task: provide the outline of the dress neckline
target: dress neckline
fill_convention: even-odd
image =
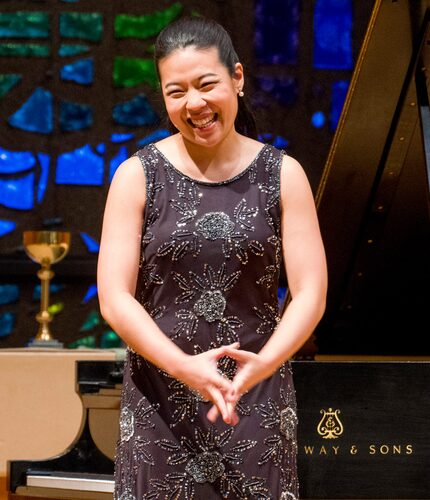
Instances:
[[[203,185],[212,186],[218,186],[228,184],[240,178],[248,172],[255,164],[263,152],[268,146],[267,143],[263,145],[249,165],[240,172],[234,176],[228,179],[221,181],[208,181],[196,179],[184,173],[175,167],[171,162],[158,148],[154,143],[148,144],[158,155],[162,157],[165,162],[168,163],[172,170],[182,177],[187,179],[194,183]]]

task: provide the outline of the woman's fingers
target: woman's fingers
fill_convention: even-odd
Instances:
[[[207,414],[207,417],[210,422],[215,423],[220,414],[220,413],[217,406],[215,405],[213,405],[210,409]]]
[[[223,396],[219,390],[215,387],[209,387],[207,390],[210,396],[210,398],[215,404],[218,410],[221,414],[224,422],[228,424],[231,423],[231,407],[229,408]]]
[[[210,409],[207,414],[207,417],[210,422],[214,423],[220,415],[220,411],[216,405],[213,405]],[[227,403],[227,409],[230,405],[230,425],[235,425],[239,422],[239,418],[236,411],[235,411],[234,407],[231,403]]]
[[[227,355],[232,358],[240,362],[245,362],[250,360],[257,356],[255,353],[249,351],[243,350],[241,350],[237,348],[233,348],[230,346],[224,346],[224,355]]]

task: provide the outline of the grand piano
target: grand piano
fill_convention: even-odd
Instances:
[[[328,259],[330,287],[326,314],[312,337],[292,362],[298,403],[299,419],[299,472],[301,499],[386,499],[430,499],[430,343],[428,313],[429,296],[430,228],[429,191],[430,165],[430,119],[429,96],[430,46],[430,6],[428,0],[376,0],[339,123],[316,196],[320,222]],[[113,498],[113,451],[118,432],[117,425],[122,372],[122,362],[79,362],[76,370],[76,388],[82,399],[85,412],[80,435],[61,456],[42,461],[14,461],[9,463],[9,500],[26,498],[89,499]]]

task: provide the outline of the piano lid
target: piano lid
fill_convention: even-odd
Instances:
[[[429,305],[430,222],[429,212],[430,125],[429,96],[430,47],[429,12],[430,2],[426,0],[376,0],[339,123],[327,160],[316,197],[320,223],[327,254],[329,273],[329,289],[326,313],[315,333],[319,354],[336,354],[417,355],[430,354],[429,318],[427,313]]]

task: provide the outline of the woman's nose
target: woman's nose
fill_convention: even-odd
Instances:
[[[193,110],[202,108],[206,105],[206,101],[202,98],[201,93],[197,91],[190,91],[187,96],[187,109]]]

